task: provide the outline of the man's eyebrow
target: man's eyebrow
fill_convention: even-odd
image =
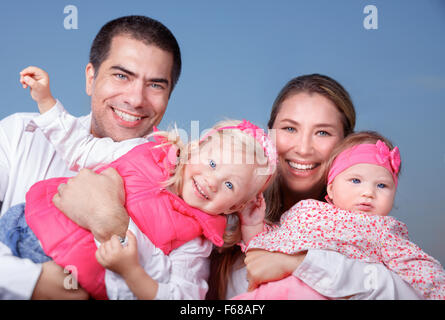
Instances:
[[[115,65],[111,67],[111,69],[118,70],[131,76],[137,76],[137,74],[136,73],[125,68],[119,65]],[[147,82],[161,83],[165,83],[168,87],[169,83],[169,82],[167,79],[163,78],[149,78],[148,80],[147,78]]]
[[[112,65],[110,69],[113,69],[121,71],[129,75],[134,76],[136,75],[136,73],[129,70],[123,67],[118,65],[114,65],[113,67]]]

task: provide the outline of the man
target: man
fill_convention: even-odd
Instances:
[[[86,93],[91,96],[91,114],[82,118],[85,128],[97,137],[109,137],[116,141],[146,136],[161,120],[165,112],[169,98],[180,74],[181,68],[181,59],[179,46],[173,34],[158,21],[142,16],[129,16],[116,19],[105,24],[95,38],[90,51],[90,60],[86,68]],[[26,193],[30,186],[37,181],[57,176],[73,176],[75,172],[70,171],[56,152],[39,130],[29,130],[29,122],[39,114],[17,113],[0,121],[0,199],[2,203],[1,214],[13,205],[24,202]],[[6,246],[0,243],[0,299],[54,298],[59,299],[84,298],[88,295],[82,290],[65,290],[62,286],[65,275],[64,270],[50,261],[42,265],[32,263],[28,260],[14,257]],[[116,233],[125,234],[128,226],[128,216],[120,215],[115,219],[111,219],[122,231]],[[91,224],[90,229],[98,240],[111,236],[101,234],[101,230]],[[109,176],[119,179],[115,174],[107,172]],[[111,226],[107,226],[106,230],[116,230]]]

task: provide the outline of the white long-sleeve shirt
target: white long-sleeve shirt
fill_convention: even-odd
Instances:
[[[310,250],[303,262],[294,274],[309,285],[313,285],[321,294],[334,297],[335,295],[319,288],[324,283],[327,290],[340,293],[339,297],[353,296],[358,299],[418,299],[417,293],[395,274],[379,264],[365,264],[345,257],[337,253],[318,250]],[[38,117],[33,116],[33,123],[31,127],[35,129],[38,125],[42,130],[36,130],[36,134],[44,132],[47,136],[51,135],[54,143],[59,146],[57,151],[64,155],[70,167],[77,169],[81,166],[88,166],[89,162],[94,163],[107,163],[124,154],[137,144],[146,141],[139,139],[128,140],[116,143],[109,139],[97,139],[89,135],[89,121],[75,118],[66,113],[59,101],[56,106],[45,114]],[[175,271],[186,273],[197,269],[188,270],[194,265],[194,261],[183,261],[180,257],[177,262],[171,262],[171,269],[166,268],[166,277],[172,280],[176,279]],[[239,285],[231,291],[234,295],[245,292],[247,285],[244,268],[232,274],[233,282]],[[181,296],[173,294],[175,286],[166,287],[160,286],[157,297],[162,299],[163,294],[176,298]],[[173,251],[168,258],[160,252],[152,256],[153,262],[162,267],[164,262],[155,262],[158,258],[166,262],[172,255]],[[112,297],[121,298],[132,298],[131,294],[123,290],[118,292],[108,292]],[[107,272],[106,281],[107,287],[110,281],[118,282],[123,280],[116,275],[111,275]],[[370,282],[366,270],[372,270],[380,281]],[[205,267],[199,268],[202,278],[206,278],[209,264],[201,262]],[[72,133],[77,142],[73,144],[67,142],[67,133]],[[82,151],[71,150],[69,145],[81,147]],[[85,136],[85,129],[89,136],[81,138],[75,136],[78,133]],[[344,271],[346,275],[350,276],[339,278],[340,271]],[[102,148],[101,152],[93,152],[94,148]],[[145,245],[149,247],[148,240],[145,236]],[[46,141],[41,148],[48,148]],[[138,246],[142,238],[138,236]],[[0,256],[0,265],[2,262],[2,256]],[[369,269],[368,265],[376,267]],[[146,264],[150,259],[146,257]],[[115,284],[116,288],[122,284]],[[187,285],[183,289],[188,290]],[[0,289],[2,284],[0,279]]]
[[[34,183],[41,180],[59,176],[73,176],[76,172],[70,171],[55,149],[31,120],[51,116],[46,114],[40,116],[36,113],[17,113],[0,121],[0,198],[3,203],[1,212],[4,213],[11,206],[25,201],[25,194]],[[150,267],[150,271],[157,279],[161,279],[156,299],[203,299],[207,290],[207,281],[209,269],[209,263],[207,258],[211,251],[211,245],[198,238],[172,251],[169,256],[161,255],[156,249],[144,251],[142,265]],[[12,256],[11,251],[7,247],[0,243],[0,299],[30,299],[42,269],[42,265],[33,263],[27,259],[22,259]],[[91,115],[76,119],[75,133],[81,132],[89,134],[90,130]],[[138,242],[144,242],[148,245],[148,240],[136,227],[132,231],[138,235]],[[193,257],[193,259],[184,259],[184,256]],[[118,294],[112,297],[121,298]],[[190,266],[190,260],[195,264]]]
[[[369,300],[414,300],[423,299],[422,295],[415,290],[395,273],[387,269],[383,264],[362,262],[354,259],[350,259],[343,255],[333,251],[326,250],[310,249],[307,253],[303,261],[293,274],[308,285],[310,287],[326,297],[334,299]],[[248,287],[247,271],[241,259],[236,264],[228,283],[226,298],[229,299],[235,296],[246,292]]]

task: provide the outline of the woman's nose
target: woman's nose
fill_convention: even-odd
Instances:
[[[296,144],[294,148],[294,151],[299,154],[303,156],[308,155],[313,151],[312,137],[308,134],[303,133],[299,135],[298,134]]]

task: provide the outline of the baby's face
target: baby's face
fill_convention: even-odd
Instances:
[[[334,181],[327,187],[328,196],[332,201],[334,205],[341,209],[376,215],[385,216],[389,214],[392,208],[396,191],[396,187],[391,174],[388,170],[380,166],[372,164],[356,164],[347,169],[335,177]]]
[[[242,159],[239,161],[232,161],[235,159],[224,159],[230,152],[216,144],[210,142],[202,145],[197,152],[192,152],[189,163],[185,164],[182,189],[180,195],[187,204],[210,214],[227,214],[238,210],[240,206],[246,202],[251,193],[255,195],[254,191],[258,189],[258,180],[255,173],[256,165],[252,164],[248,164]]]

